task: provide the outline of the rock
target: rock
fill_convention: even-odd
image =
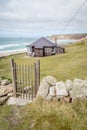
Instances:
[[[64,97],[62,100],[67,103],[71,102],[70,101],[70,97]]]
[[[83,84],[86,89],[87,87],[87,80],[83,80]]]
[[[4,96],[13,91],[12,84],[4,86],[1,86],[0,91],[0,97],[3,96]]]
[[[4,88],[0,88],[0,97],[8,95],[7,94],[6,88],[2,87]]]
[[[0,77],[0,84],[1,86],[2,79]]]
[[[12,97],[14,94],[15,93],[11,92],[7,94],[8,97]]]
[[[10,84],[10,81],[7,79],[3,80],[2,79],[1,85],[4,86]]]
[[[6,104],[9,105],[24,105],[29,104],[33,101],[31,100],[27,100],[19,98],[11,97],[7,100]]]
[[[65,85],[66,89],[68,92],[72,89],[73,85],[73,82],[70,80],[66,80]]]
[[[24,89],[24,93],[29,92],[27,91],[31,91],[31,86],[26,86]]]
[[[45,79],[42,79],[40,84],[39,89],[37,93],[37,97],[42,96],[40,97],[46,98],[46,97],[48,94],[50,85],[48,83]]]
[[[57,82],[57,80],[52,76],[48,76],[43,79],[46,80],[49,84],[51,86],[55,86]]]
[[[49,101],[54,99],[56,93],[54,92],[56,91],[55,86],[53,86],[49,88],[49,93],[46,98],[48,101],[49,99]]]
[[[75,79],[74,78],[73,83],[82,83],[83,80],[79,79]]]
[[[4,103],[8,98],[8,96],[3,96],[5,97],[0,97],[0,105],[4,104]]]
[[[48,94],[46,98],[46,99],[50,101],[53,100],[53,96],[52,96]]]
[[[38,92],[37,93],[37,97],[40,96],[44,98],[46,98],[48,94],[49,90],[50,87],[55,85],[57,81],[56,80],[55,78],[51,76],[46,76],[48,77],[43,78],[41,81]]]
[[[12,92],[13,90],[12,84],[10,84],[6,86],[7,92],[8,93]]]
[[[51,96],[55,96],[56,95],[55,91],[56,92],[55,86],[53,86],[49,88],[49,95]]]
[[[72,101],[73,101],[78,98],[86,98],[87,96],[87,81],[86,81],[79,79],[75,79],[73,82],[73,87],[71,91],[69,92],[70,94],[71,99],[72,97]]]
[[[61,82],[57,82],[56,85],[56,95],[58,98],[62,98],[63,97],[68,96],[68,93],[65,86],[64,82],[60,81]]]

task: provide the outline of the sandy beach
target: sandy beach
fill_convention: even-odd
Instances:
[[[11,55],[24,53],[27,51],[23,50],[21,51],[9,52],[0,52],[0,58],[3,57],[10,56]]]

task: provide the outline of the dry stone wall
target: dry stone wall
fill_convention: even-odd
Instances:
[[[43,78],[40,84],[39,89],[37,93],[37,97],[39,97],[39,96],[48,100],[55,100],[59,101],[63,99],[64,100],[68,102],[74,101],[75,99],[79,98],[83,99],[87,98],[87,80],[75,79],[73,81],[69,80],[69,79],[65,81],[66,82],[60,81],[58,82],[55,78],[51,76],[46,76],[48,77]]]

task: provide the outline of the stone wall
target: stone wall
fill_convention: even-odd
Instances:
[[[48,77],[43,78],[40,84],[39,89],[37,95],[38,98],[39,96],[48,100],[54,100],[58,101],[63,100],[67,102],[71,102],[78,98],[84,99],[87,98],[87,80],[75,79],[73,81],[69,80],[69,79],[65,81],[66,82],[60,81],[58,82],[55,78],[51,76],[46,76]]]

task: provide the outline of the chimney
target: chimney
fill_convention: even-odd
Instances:
[[[54,38],[56,45],[57,43],[57,37]]]

